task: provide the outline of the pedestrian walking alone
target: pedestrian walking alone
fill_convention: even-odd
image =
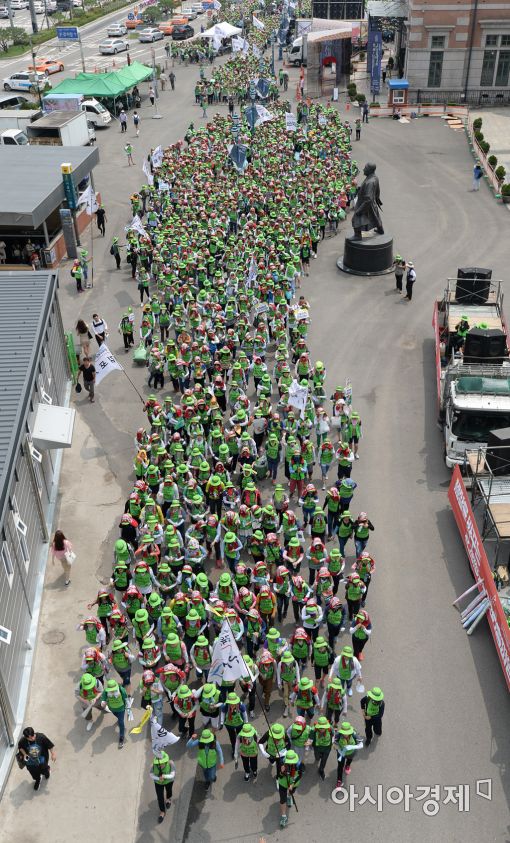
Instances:
[[[159,76],[162,91],[165,91],[166,83],[167,79],[166,74],[164,70],[163,69],[160,73],[160,78]]]
[[[132,145],[128,143],[129,144],[126,144],[124,148],[127,156],[128,166],[134,165],[134,162],[132,154],[133,153],[133,149]]]
[[[137,137],[139,137],[140,131],[139,125],[140,123],[140,118],[136,110],[135,110],[133,114],[133,121],[136,134]]]
[[[99,229],[103,237],[105,236],[105,224],[107,220],[106,213],[103,205],[100,205],[95,212],[98,229]]]
[[[365,720],[365,731],[366,737],[365,746],[368,747],[372,741],[373,735],[382,736],[382,719],[385,707],[383,691],[378,687],[374,687],[360,700],[360,704]]]
[[[99,347],[105,341],[108,334],[108,326],[105,320],[104,320],[96,313],[94,313],[92,319],[92,329],[95,336],[96,341]]]
[[[355,139],[356,141],[360,141],[361,135],[361,121],[358,117],[355,121]]]
[[[127,115],[123,108],[121,110],[119,114],[119,118],[121,129],[121,133],[125,133],[127,130]]]
[[[51,552],[53,564],[57,558],[61,563],[65,579],[65,585],[68,586],[71,582],[70,577],[71,569],[75,556],[73,551],[71,542],[67,539],[61,530],[56,530],[51,547]]]
[[[471,192],[479,191],[480,183],[483,175],[483,171],[481,167],[479,162],[476,162],[473,171],[473,176]]]
[[[83,320],[79,319],[76,324],[76,331],[80,347],[79,357],[81,362],[82,356],[90,356],[90,341],[92,338],[92,334],[87,323]]]
[[[41,776],[44,776],[46,780],[50,778],[49,756],[54,764],[56,761],[56,754],[54,750],[54,744],[44,733],[36,733],[32,727],[26,727],[23,731],[23,736],[18,743],[18,749],[19,757],[25,765],[34,782],[34,790],[38,790],[40,786]]]
[[[416,273],[414,269],[414,265],[412,262],[408,262],[407,266],[408,268],[406,279],[406,292],[407,294],[404,298],[410,301],[412,300],[413,288],[414,284],[416,280]]]
[[[362,122],[368,124],[369,120],[369,106],[367,101],[366,100],[363,102],[362,111]]]
[[[155,91],[153,87],[151,85],[148,92],[148,93],[151,105],[154,106],[155,100]]]
[[[110,249],[110,254],[115,257],[117,271],[121,265],[121,260],[118,242],[118,237],[114,237]]]
[[[85,389],[89,394],[89,399],[92,404],[95,400],[94,396],[95,376],[96,371],[89,357],[85,357],[83,363],[79,368],[79,373],[77,377],[77,384],[81,373],[83,376],[83,384]]]
[[[155,784],[155,787],[159,810],[158,823],[162,823],[166,814],[166,810],[171,807],[171,803],[173,788],[173,784],[176,772],[174,762],[170,760],[168,755],[163,749],[158,756],[154,756],[151,768],[150,775]]]
[[[175,75],[173,71],[171,71],[169,75],[169,79],[172,91],[175,90]]]

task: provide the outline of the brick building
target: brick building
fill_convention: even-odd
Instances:
[[[405,76],[409,81],[413,99],[443,101],[460,99],[475,104],[510,104],[510,0],[464,0],[442,3],[431,0],[410,0],[406,30]]]

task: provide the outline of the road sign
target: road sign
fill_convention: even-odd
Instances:
[[[69,26],[67,27],[57,27],[56,30],[58,40],[67,41],[78,41],[79,37],[78,28],[73,26]]]

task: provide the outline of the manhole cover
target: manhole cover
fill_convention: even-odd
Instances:
[[[59,644],[63,642],[65,638],[64,633],[58,630],[53,630],[43,634],[43,639],[44,643],[51,645]]]

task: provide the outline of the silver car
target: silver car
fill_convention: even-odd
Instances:
[[[107,27],[107,37],[120,37],[126,34],[127,30],[126,26],[122,23],[115,23]]]
[[[139,32],[138,37],[140,42],[153,42],[164,38],[164,33],[157,28],[153,27],[147,27]]]
[[[116,54],[120,52],[129,50],[129,43],[123,39],[115,38],[110,38],[100,43],[98,48],[100,54]]]

